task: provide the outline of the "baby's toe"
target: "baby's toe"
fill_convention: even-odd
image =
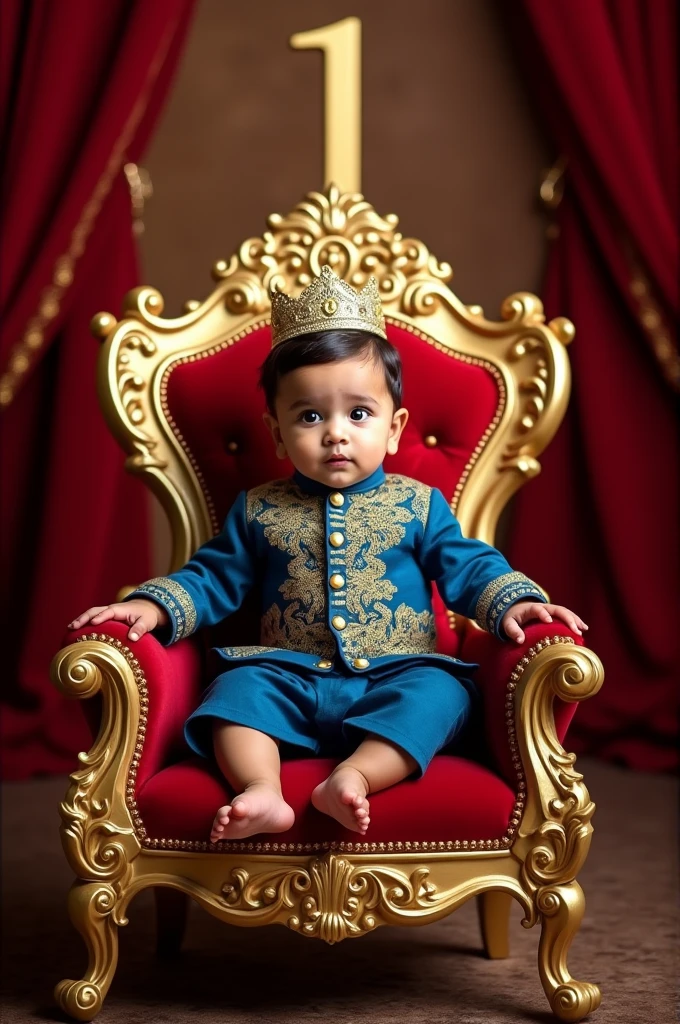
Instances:
[[[249,814],[247,804],[243,801],[235,801],[232,807],[232,815],[236,818],[244,818]]]

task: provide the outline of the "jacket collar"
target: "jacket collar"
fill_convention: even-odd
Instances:
[[[381,464],[374,472],[367,477],[348,486],[343,488],[332,487],[312,479],[295,470],[292,477],[293,482],[304,492],[324,496],[335,491],[348,494],[364,492],[376,488],[385,482],[385,472]]]

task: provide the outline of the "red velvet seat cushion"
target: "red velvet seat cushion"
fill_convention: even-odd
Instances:
[[[486,767],[459,757],[440,755],[434,759],[422,779],[407,781],[371,796],[371,823],[365,840],[372,842],[443,842],[459,840],[500,840],[507,828],[514,801],[514,794],[507,784]],[[207,841],[216,810],[229,801],[229,791],[216,769],[200,758],[194,757],[161,770],[146,782],[137,796],[138,809],[149,839]],[[298,843],[357,842],[360,834],[343,828],[331,818],[316,811],[309,800],[312,789],[329,774],[336,762],[328,759],[305,759],[284,762],[282,769],[283,795],[295,810],[296,820],[291,831],[273,836],[258,836],[254,841]]]

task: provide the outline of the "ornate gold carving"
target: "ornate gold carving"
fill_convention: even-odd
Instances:
[[[585,907],[585,902],[581,886],[573,880],[570,884],[547,886],[540,889],[536,897],[536,904],[543,922],[538,954],[539,976],[553,1012],[562,1021],[577,1022],[600,1006],[601,994],[598,985],[573,979],[569,972],[566,960],[570,945],[580,925]]]
[[[522,922],[526,928],[542,921],[542,935],[539,950],[539,969],[543,985],[554,1012],[563,1020],[577,1021],[599,1005],[600,995],[596,985],[572,980],[566,968],[566,955],[583,913],[583,894],[574,879],[586,859],[592,833],[591,819],[595,809],[580,774],[573,767],[575,755],[564,750],[556,735],[553,708],[555,697],[567,702],[581,701],[596,694],[604,681],[600,660],[588,648],[553,646],[548,649],[532,648],[527,664],[520,663],[512,681],[518,686],[515,701],[518,706],[519,742],[528,785],[526,809],[520,822],[513,852],[521,862],[520,880],[524,891],[531,900],[531,911]]]
[[[521,824],[518,839],[523,861],[522,880],[527,893],[535,894],[542,886],[571,882],[579,871],[587,854],[592,832],[591,819],[595,809],[581,775],[574,768],[575,755],[564,750],[557,737],[552,706],[555,697],[567,702],[581,701],[596,694],[603,683],[603,670],[598,658],[589,650],[574,645],[570,650],[554,648],[535,658],[518,694],[519,706],[519,741],[524,763],[531,763],[532,771],[527,773],[528,783],[527,808]]]
[[[227,303],[238,307],[238,312],[261,312],[268,307],[267,292],[277,286],[287,292],[293,288],[299,292],[320,275],[322,266],[329,265],[336,274],[355,288],[363,288],[371,275],[376,277],[383,300],[392,302],[403,294],[409,279],[423,272],[437,280],[448,281],[452,274],[449,264],[440,264],[420,240],[403,237],[397,230],[398,218],[394,213],[381,218],[360,193],[341,193],[335,185],[330,185],[325,193],[311,192],[289,215],[272,214],[268,219],[269,230],[260,238],[249,238],[229,261],[221,261],[214,268],[214,277],[229,283]]]
[[[279,919],[284,908],[292,911],[286,922],[290,928],[306,935],[320,938],[331,944],[348,937],[355,937],[375,928],[377,924],[397,924],[409,919],[429,917],[460,901],[459,886],[441,893],[429,879],[430,869],[421,866],[409,873],[392,866],[358,864],[329,852],[324,857],[311,860],[306,868],[287,865],[251,877],[245,868],[233,868],[230,881],[222,885],[222,894],[228,907],[246,914],[264,924]]]
[[[61,838],[68,861],[79,879],[72,888],[68,899],[71,920],[83,936],[89,952],[88,972],[82,981],[64,980],[55,988],[55,997],[63,1010],[78,1020],[90,1020],[98,1013],[117,964],[117,927],[128,923],[121,909],[133,877],[133,864],[145,832],[137,835],[130,805],[134,806],[134,775],[141,751],[147,721],[140,712],[148,703],[145,680],[139,664],[129,648],[103,634],[89,634],[58,653],[51,666],[51,679],[65,695],[83,699],[102,693],[102,717],[99,733],[89,753],[78,755],[82,767],[70,776],[71,783],[60,809],[62,819]]]
[[[129,863],[140,850],[128,807],[115,796],[124,792],[126,775],[136,746],[142,747],[136,731],[146,728],[138,719],[140,700],[146,700],[146,688],[138,661],[126,647],[107,637],[105,643],[98,640],[98,634],[93,634],[59,652],[51,666],[51,678],[62,692],[71,697],[88,698],[101,690],[103,698],[102,719],[99,734],[89,753],[78,755],[83,767],[70,775],[71,785],[60,808],[62,819],[61,836],[66,855],[75,873],[81,878],[107,882],[119,893],[129,878]],[[129,692],[133,688],[136,699],[129,701]]]
[[[119,902],[119,896],[111,885],[93,882],[87,883],[75,882],[70,891],[68,903],[69,914],[72,922],[84,939],[88,952],[88,967],[85,977],[81,980],[64,979],[55,988],[55,999],[63,1011],[79,1021],[89,1021],[99,1012],[116,969],[118,954],[117,926],[128,923],[126,919],[115,920],[115,910]]]

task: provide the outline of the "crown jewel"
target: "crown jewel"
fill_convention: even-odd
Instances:
[[[294,336],[334,329],[353,329],[364,330],[377,335],[386,340],[385,325],[376,277],[370,277],[362,290],[358,292],[334,273],[330,266],[324,264],[319,275],[296,299],[281,291],[273,291],[271,297],[272,313],[271,317],[272,347]]]

